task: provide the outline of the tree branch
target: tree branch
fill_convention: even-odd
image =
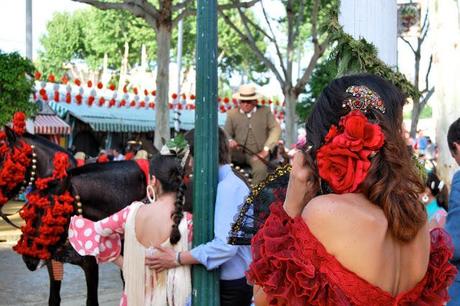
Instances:
[[[304,11],[305,3],[304,1],[301,1],[301,7],[298,14],[296,19],[296,23],[294,27],[294,32],[293,36],[296,37],[298,36],[301,23],[302,23],[304,15]]]
[[[243,42],[247,42],[248,46],[252,49],[258,58],[272,71],[282,87],[284,86],[285,82],[273,63],[269,59],[265,57],[257,46],[254,40],[249,37],[249,32],[247,36],[232,22],[229,16],[225,15],[222,9],[219,8],[219,14],[223,17],[225,22],[235,31]]]
[[[431,55],[430,58],[428,68],[425,77],[425,89],[422,91],[421,92],[422,94],[429,91],[429,75],[431,71],[433,59],[433,55]]]
[[[420,111],[425,107],[428,101],[434,93],[435,87],[433,87],[429,89],[427,93],[423,98],[421,102],[420,100],[419,107],[420,105]]]
[[[301,78],[297,82],[294,88],[294,92],[297,96],[302,92],[310,78],[314,68],[317,63],[318,59],[322,56],[326,48],[328,42],[328,38],[320,44],[318,40],[318,30],[317,26],[319,9],[319,4],[320,0],[315,0],[314,4],[311,18],[312,28],[312,41],[314,45],[314,52],[310,60],[309,64],[303,73]]]
[[[280,62],[280,65],[284,74],[285,78],[287,78],[287,72],[285,67],[283,58],[277,41],[275,38],[276,37],[274,33],[270,22],[269,21],[268,16],[266,12],[265,8],[263,4],[263,1],[261,0],[261,5],[264,17],[266,21],[270,31],[273,38],[274,39],[270,39],[273,44],[274,42],[275,49]]]
[[[416,51],[410,42],[404,38],[405,37],[400,36],[400,39],[408,45],[409,45],[409,46],[414,54],[418,53]]]
[[[221,11],[229,9],[240,8],[249,8],[251,7],[258,2],[262,0],[252,0],[250,1],[244,2],[236,1],[238,2],[233,1],[233,3],[219,5],[218,8],[219,11]]]
[[[185,0],[181,2],[174,5],[173,5],[172,9],[173,11],[177,11],[187,8],[189,4],[193,3],[195,1],[191,0]]]
[[[157,26],[156,22],[160,19],[160,15],[158,10],[150,3],[144,0],[126,0],[122,2],[104,2],[96,0],[72,0],[72,1],[91,5],[99,9],[104,10],[114,9],[119,10],[125,10],[131,12],[134,16],[142,18],[150,25],[156,30]]]

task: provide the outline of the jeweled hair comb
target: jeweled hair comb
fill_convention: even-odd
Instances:
[[[352,110],[359,110],[363,112],[366,112],[372,108],[376,109],[385,114],[385,109],[383,101],[378,94],[367,87],[363,85],[354,85],[347,88],[346,92],[353,96],[344,101],[343,106],[344,108],[348,106]]]

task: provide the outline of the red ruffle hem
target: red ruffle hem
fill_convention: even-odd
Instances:
[[[443,305],[449,300],[447,289],[454,279],[458,270],[448,262],[453,254],[452,243],[447,233],[441,229],[434,229],[431,233],[431,246],[429,266],[425,277],[411,290],[394,296],[371,284],[352,272],[343,267],[337,259],[328,253],[324,247],[313,235],[301,217],[291,218],[285,213],[280,202],[271,205],[271,213],[264,225],[252,240],[252,249],[253,261],[247,274],[248,278],[252,283],[262,286],[271,305],[332,305],[336,306],[353,305],[359,306],[364,305],[427,305]]]

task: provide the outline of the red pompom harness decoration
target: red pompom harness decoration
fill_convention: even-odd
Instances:
[[[56,245],[61,239],[66,230],[71,216],[74,211],[74,199],[68,190],[61,194],[52,194],[47,191],[48,186],[51,181],[60,180],[64,179],[67,175],[67,170],[70,165],[67,154],[59,152],[55,154],[53,162],[54,168],[52,175],[50,177],[37,179],[36,185],[37,189],[27,195],[27,203],[21,211],[20,216],[25,220],[26,224],[21,227],[22,234],[20,239],[17,244],[13,248],[17,253],[45,260],[52,258],[50,248]]]
[[[7,193],[12,191],[24,182],[27,170],[31,163],[32,148],[29,144],[22,140],[18,140],[12,147],[8,146],[6,133],[0,130],[0,160],[3,160],[2,166],[0,170],[0,207],[4,205],[9,200]],[[22,113],[15,113],[13,120],[13,131],[21,137],[25,131],[25,115]]]

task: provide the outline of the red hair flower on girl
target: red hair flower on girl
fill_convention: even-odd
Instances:
[[[325,144],[318,150],[317,155],[318,168],[320,177],[326,181],[335,193],[350,193],[355,192],[366,177],[371,164],[369,158],[372,155],[382,147],[384,143],[384,135],[379,125],[370,123],[365,115],[361,111],[355,110],[340,119],[339,127],[332,125],[325,139]]]

